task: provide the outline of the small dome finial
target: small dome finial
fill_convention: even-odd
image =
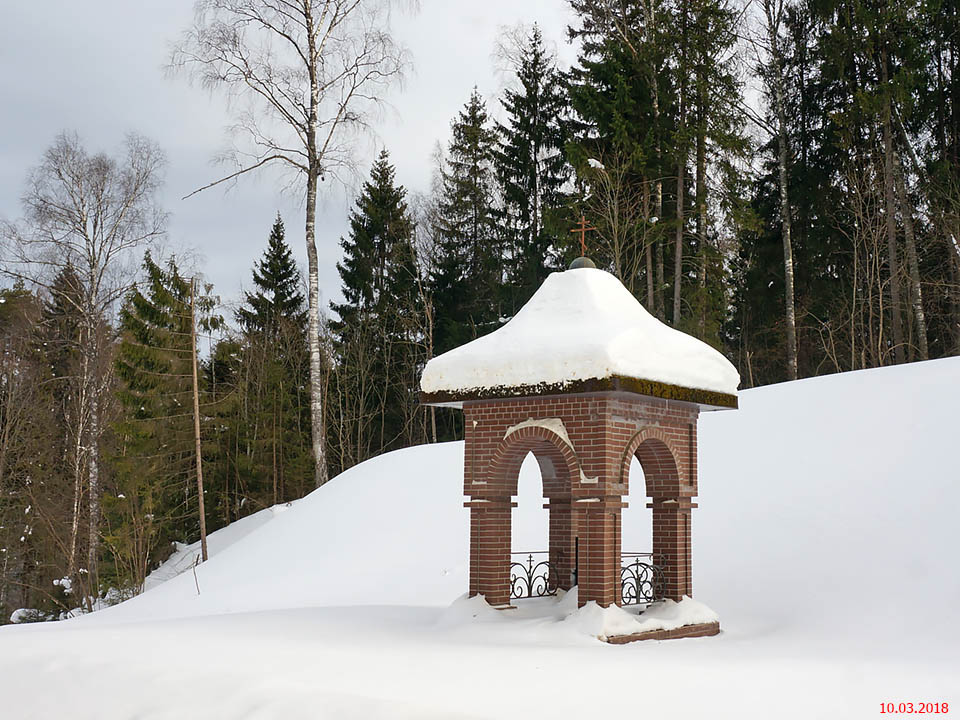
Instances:
[[[580,256],[573,261],[569,266],[569,270],[584,268],[596,268],[595,263],[589,258],[585,256]]]

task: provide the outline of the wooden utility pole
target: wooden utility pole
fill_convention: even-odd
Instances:
[[[201,541],[201,557],[204,562],[208,559],[207,539],[205,522],[204,493],[202,469],[198,380],[195,299],[195,279],[191,279],[191,347],[194,421],[196,456],[196,473],[197,479],[198,501]]]

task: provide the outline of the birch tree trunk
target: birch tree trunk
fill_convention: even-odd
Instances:
[[[707,290],[708,256],[707,249],[707,227],[706,148],[706,96],[705,79],[698,77],[698,93],[699,115],[697,127],[695,198],[696,204],[696,220],[699,261],[699,296],[697,306],[699,339],[706,340]]]
[[[786,126],[785,95],[781,49],[779,43],[779,32],[783,6],[781,0],[764,0],[764,5],[771,58],[769,73],[777,120],[778,166],[780,201],[780,213],[783,247],[785,291],[784,297],[787,356],[787,375],[789,380],[796,380],[798,376],[798,350],[797,345],[794,276],[791,227],[791,211],[788,182],[788,139]]]
[[[676,212],[675,250],[674,265],[673,310],[673,326],[678,327],[680,323],[682,267],[684,219],[684,188],[685,158],[681,155],[677,167]]]
[[[76,581],[77,569],[77,550],[79,538],[83,488],[82,457],[82,437],[79,430],[75,430],[73,445],[73,459],[72,466],[74,485],[71,525],[68,549],[67,577]]]
[[[678,141],[676,145],[678,154],[677,161],[676,217],[673,298],[673,327],[679,327],[681,317],[681,297],[684,220],[684,183],[686,160],[686,98],[687,60],[687,22],[688,4],[687,0],[681,0],[681,45],[678,71],[679,75],[679,94]]]
[[[309,174],[307,184],[306,240],[308,263],[308,341],[310,361],[311,434],[313,453],[315,464],[315,486],[319,487],[328,481],[328,471],[326,457],[322,385],[322,365],[320,337],[319,288],[319,273],[317,249],[315,240],[316,176],[313,172]]]
[[[101,489],[100,485],[99,462],[99,443],[101,438],[100,423],[100,402],[95,391],[90,397],[89,429],[87,453],[88,487],[89,500],[88,505],[88,551],[87,568],[90,579],[90,591],[95,596],[99,594],[98,583],[98,563]]]
[[[248,150],[234,149],[238,170],[194,191],[191,195],[269,165],[280,165],[306,178],[305,240],[308,264],[308,347],[309,351],[311,439],[314,461],[314,486],[321,486],[328,478],[325,437],[324,359],[320,336],[319,266],[316,239],[316,206],[318,182],[328,174],[336,178],[338,170],[355,167],[355,138],[342,136],[347,130],[362,131],[368,127],[370,111],[382,106],[383,89],[402,74],[406,64],[405,52],[394,43],[386,27],[392,0],[219,0],[215,3],[197,3],[195,22],[172,52],[170,67],[187,68],[208,87],[222,87],[250,98],[261,114],[242,112],[236,127],[250,142]]]
[[[894,348],[894,357],[897,364],[903,363],[905,358],[905,349],[902,322],[899,262],[896,236],[894,186],[893,152],[891,118],[891,100],[888,96],[884,101],[882,116],[884,157],[883,168],[883,177],[886,230],[890,288],[892,328]],[[888,82],[888,57],[885,49],[882,54],[881,65],[882,82],[885,87]]]
[[[917,346],[921,360],[929,360],[929,352],[927,336],[927,326],[923,305],[922,292],[912,210],[908,200],[902,166],[895,150],[893,158],[898,198],[904,228],[906,253],[911,287],[910,285],[911,302],[913,317],[916,324]]]
[[[646,284],[647,308],[652,311],[655,306],[655,291],[654,272],[652,240],[648,239],[650,215],[650,193],[649,180],[643,178],[643,207],[644,233],[645,274]]]
[[[660,132],[660,111],[658,77],[657,73],[651,63],[649,76],[649,80],[653,113],[653,120],[655,135],[655,152],[657,176],[654,182],[654,216],[657,222],[663,221],[662,150]],[[651,308],[657,318],[663,321],[665,313],[663,291],[664,293],[664,271],[662,242],[659,238],[659,233],[655,233],[653,242],[656,246],[656,281],[654,302]],[[655,0],[647,0],[644,6],[646,11],[646,38],[648,42],[655,42],[657,23]]]
[[[324,420],[322,382],[323,364],[321,354],[319,291],[319,268],[316,241],[316,213],[317,183],[322,168],[317,153],[317,135],[319,120],[320,91],[317,64],[319,59],[314,16],[306,4],[304,18],[306,26],[307,49],[309,56],[308,70],[310,102],[306,125],[307,171],[305,238],[308,263],[308,341],[310,363],[311,435],[314,463],[314,486],[319,487],[329,480],[325,441],[326,430]]]

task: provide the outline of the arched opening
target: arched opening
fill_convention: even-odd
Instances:
[[[651,498],[664,497],[678,497],[680,492],[680,479],[677,462],[671,450],[664,440],[660,438],[640,434],[633,456],[638,460],[643,470],[647,496]]]
[[[627,508],[622,511],[622,554],[630,553],[652,552],[652,517],[648,505],[650,501],[647,491],[644,472],[641,464],[635,455],[630,457],[628,480],[629,491],[626,497]]]
[[[571,483],[578,466],[572,449],[562,433],[534,424],[507,434],[497,449],[487,469],[482,498],[475,495],[475,512],[489,514],[496,512],[495,507],[506,509],[509,514],[498,521],[501,540],[481,549],[485,539],[481,533],[477,535],[478,550],[488,557],[502,557],[503,561],[487,563],[492,576],[488,575],[483,584],[494,587],[499,597],[503,586],[497,578],[501,576],[507,600],[546,596],[570,587],[575,560],[575,542],[571,506]]]
[[[519,470],[511,524],[510,587],[512,600],[553,595],[557,585],[550,562],[549,553],[549,515],[540,464],[532,450],[524,457]]]
[[[549,539],[549,512],[544,506],[546,501],[543,489],[543,482],[539,464],[532,450],[523,458],[518,475],[517,492],[513,499],[517,506],[512,509],[512,534],[511,547],[513,556],[518,556],[526,552],[547,550]]]
[[[626,449],[622,472],[628,482],[628,508],[624,513],[621,583],[624,604],[644,604],[665,597],[677,600],[691,593],[690,568],[690,510],[693,506],[688,493],[684,493],[677,459],[666,439],[656,429],[646,428],[636,433]],[[641,546],[644,550],[632,550]]]

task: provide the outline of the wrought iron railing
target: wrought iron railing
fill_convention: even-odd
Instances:
[[[623,605],[632,605],[649,604],[664,598],[665,578],[664,574],[665,558],[661,556],[654,561],[653,553],[623,553],[621,557],[621,596]]]
[[[623,605],[645,605],[661,600],[664,596],[665,584],[665,558],[660,556],[655,559],[653,553],[621,553],[621,601]],[[556,595],[558,585],[556,572],[549,562],[546,551],[511,553],[513,559],[510,566],[510,599],[519,599],[551,596]]]
[[[555,574],[548,559],[534,561],[534,555],[541,556],[549,555],[544,551],[533,551],[535,552],[512,553],[512,557],[521,557],[526,556],[526,562],[518,561],[512,561],[510,567],[511,599],[519,599],[557,595],[557,584]]]

